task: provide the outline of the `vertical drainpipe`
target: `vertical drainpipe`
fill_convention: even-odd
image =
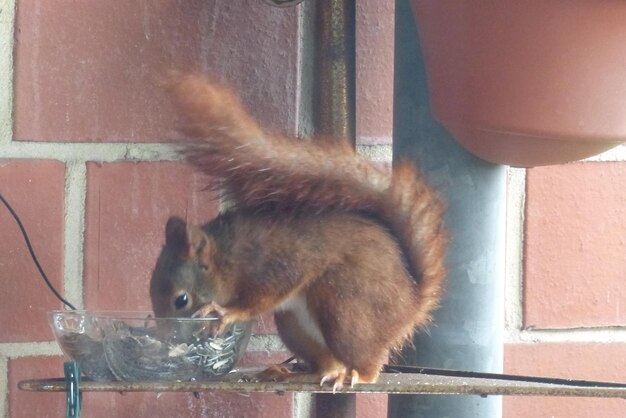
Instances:
[[[404,350],[398,363],[438,368],[447,368],[501,373],[503,357],[503,309],[506,171],[504,166],[490,164],[471,155],[459,146],[445,130],[433,119],[429,109],[423,60],[420,51],[416,27],[409,0],[396,0],[396,9],[393,140],[394,157],[412,158],[439,191],[447,203],[446,223],[451,239],[448,257],[449,274],[444,299],[428,332],[422,332],[414,338],[414,348]],[[501,416],[501,397],[482,398],[477,396],[443,395],[390,395],[389,400],[389,417],[441,417],[492,418]]]
[[[313,94],[313,128],[315,135],[349,142],[355,146],[355,0],[317,0],[314,5],[315,15]],[[347,418],[356,416],[356,394],[315,394],[314,399],[316,417],[333,418]]]

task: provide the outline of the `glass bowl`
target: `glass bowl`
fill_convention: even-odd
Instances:
[[[131,381],[162,380],[179,381],[205,379],[223,375],[231,371],[246,348],[251,332],[251,322],[234,323],[217,335],[218,318],[155,318],[146,312],[99,312],[77,311],[53,311],[48,314],[51,327],[63,352],[72,359],[78,362],[84,375],[96,381]]]

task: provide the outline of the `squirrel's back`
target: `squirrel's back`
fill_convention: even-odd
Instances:
[[[227,88],[195,75],[175,76],[168,87],[174,101],[187,119],[186,132],[194,140],[183,145],[182,152],[195,167],[217,180],[215,184],[223,191],[235,208],[251,208],[256,210],[321,212],[332,211],[346,211],[368,214],[377,219],[390,230],[402,249],[410,272],[418,286],[420,296],[413,320],[414,325],[423,326],[427,324],[440,299],[446,272],[445,263],[446,239],[443,223],[444,204],[410,162],[400,162],[390,171],[357,155],[345,142],[319,141],[307,141],[266,133],[244,109],[236,95]]]

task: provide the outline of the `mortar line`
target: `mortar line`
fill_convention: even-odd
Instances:
[[[310,2],[305,1],[298,6],[298,35],[297,58],[296,105],[296,121],[297,125],[296,130],[298,137],[303,138],[310,137],[312,133],[312,99],[313,73],[311,70],[313,64],[313,60],[311,56],[313,49],[305,46],[311,46],[312,38],[312,23],[314,8]],[[310,407],[312,400],[312,394],[292,393],[292,418],[308,418],[311,416]]]
[[[297,125],[296,130],[298,137],[303,138],[310,137],[313,131],[312,121],[313,99],[313,88],[314,80],[313,66],[314,62],[312,48],[314,25],[313,21],[314,17],[314,5],[310,2],[303,2],[298,7],[298,18],[297,23],[298,27],[297,68],[295,92],[296,96],[296,121]]]
[[[46,356],[63,355],[58,345],[55,341],[48,341],[46,342],[34,342],[12,343],[0,343],[0,357],[5,356],[9,358],[29,357],[36,356]]]
[[[295,105],[295,110],[296,132],[298,136],[301,136],[300,131],[302,123],[301,119],[302,103],[302,85],[303,71],[302,67],[303,63],[303,58],[301,50],[304,40],[303,27],[304,23],[303,10],[297,10],[297,27],[296,70],[296,79],[295,92],[296,96]]]
[[[313,400],[313,396],[311,393],[297,392],[292,393],[293,411],[292,416],[295,418],[308,418],[312,416]]]
[[[392,135],[371,136],[369,135],[358,135],[357,138],[358,143],[367,145],[368,144],[381,146],[382,145],[392,145]]]
[[[0,146],[4,147],[12,140],[12,114],[13,92],[13,62],[14,34],[15,15],[16,5],[15,0],[0,0],[0,101]]]
[[[357,145],[356,150],[358,154],[372,161],[377,162],[392,162],[392,144],[386,144],[384,145]]]
[[[509,179],[507,191],[507,195],[505,269],[505,323],[504,338],[505,342],[518,340],[523,327],[523,259],[525,194],[526,180],[526,170],[518,168],[508,168],[508,175]]]
[[[595,327],[591,328],[578,328],[556,329],[530,329],[522,330],[516,335],[517,339],[507,342],[514,343],[601,343],[605,344],[610,343],[618,343],[622,344],[626,343],[626,327]]]
[[[84,258],[84,243],[86,184],[86,164],[81,162],[66,163],[65,194],[64,231],[64,296],[79,309],[84,309],[83,280]]]
[[[168,144],[140,143],[64,143],[30,142],[14,141],[3,146],[0,155],[3,158],[28,159],[50,159],[64,162],[89,161],[107,162],[128,161],[171,161],[180,159],[172,145]]]
[[[282,341],[278,335],[273,335],[252,335],[248,344],[247,350],[251,352],[266,352],[285,351],[286,349]]]
[[[13,60],[14,38],[15,16],[16,5],[15,0],[0,0],[0,148],[3,149],[11,142],[13,134],[12,114],[13,102]],[[8,358],[0,350],[0,416],[8,418]]]
[[[0,416],[8,418],[8,358],[0,354]]]

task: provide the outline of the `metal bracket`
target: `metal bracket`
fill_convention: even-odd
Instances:
[[[80,418],[81,413],[82,395],[79,388],[80,380],[80,368],[77,362],[73,361],[68,361],[64,363],[65,384],[67,401],[66,404],[66,418]]]
[[[265,3],[271,6],[281,8],[285,8],[295,6],[304,1],[305,0],[263,0]]]

